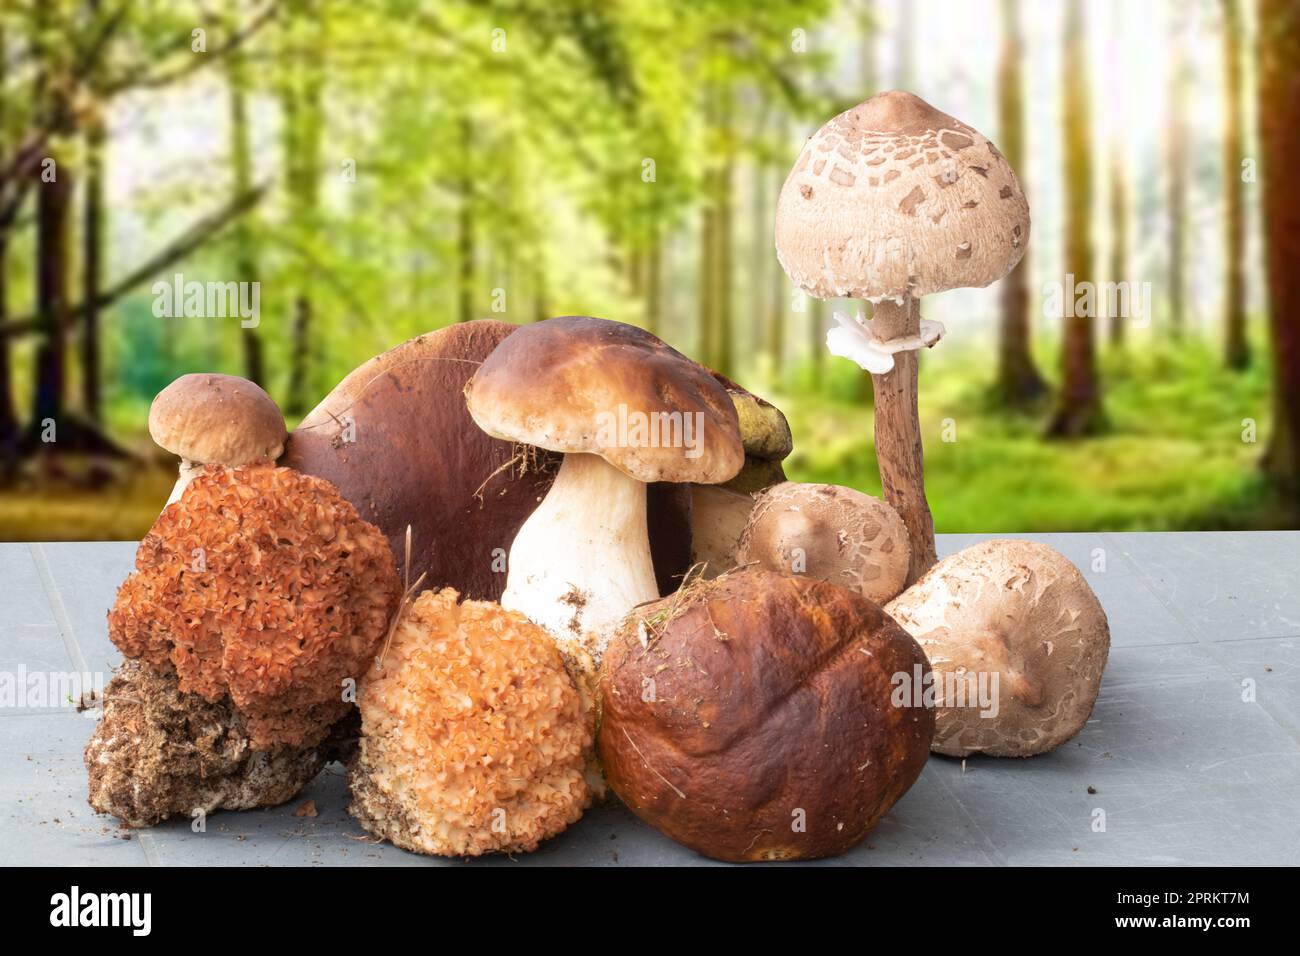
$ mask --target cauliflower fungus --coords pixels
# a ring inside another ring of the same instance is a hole
[[[245,723],[253,747],[264,748],[279,744],[306,746],[318,743],[351,706],[344,694],[345,680],[363,675],[383,638],[401,586],[385,536],[358,515],[329,482],[285,468],[266,465],[236,468],[209,467],[189,484],[180,501],[167,507],[138,548],[134,571],[121,586],[108,620],[111,640],[129,658],[138,658],[161,670],[175,669],[181,689],[215,703],[228,694]]]
[[[590,798],[583,767],[594,737],[591,719],[549,633],[520,614],[483,601],[459,602],[456,590],[423,591],[394,630],[392,641],[362,682],[358,702],[362,718],[361,754],[351,773],[352,814],[368,830],[407,850],[443,856],[477,856],[488,852],[529,852],[579,819]]]

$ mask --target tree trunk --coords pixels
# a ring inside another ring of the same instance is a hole
[[[808,297],[805,300],[810,353],[809,357],[811,384],[814,391],[820,392],[824,383],[824,370],[825,362],[828,303],[824,300]]]
[[[1263,175],[1263,211],[1273,356],[1275,420],[1266,462],[1267,472],[1293,511],[1300,515],[1300,267],[1300,192],[1295,183],[1296,157],[1300,155],[1300,12],[1291,0],[1261,0],[1259,7],[1259,78],[1258,107]]]
[[[28,448],[35,448],[41,444],[39,436],[47,420],[53,421],[57,429],[62,422],[66,399],[67,296],[69,268],[69,216],[72,188],[71,175],[64,162],[55,160],[53,181],[42,181],[37,187],[36,218],[37,239],[35,284],[37,309],[42,319],[42,339],[37,351],[37,366],[32,407],[33,421],[29,431]]]
[[[1002,280],[996,394],[999,400],[1009,407],[1026,407],[1038,401],[1046,393],[1047,387],[1033,360],[1031,345],[1030,280],[1029,255],[1027,251],[1017,267]],[[1025,157],[1024,140],[1023,93],[1020,66],[1023,55],[1016,0],[1001,0],[1003,33],[998,72],[998,99],[1000,144],[1006,159],[1013,169],[1023,169]]]
[[[15,459],[18,425],[16,410],[13,403],[12,354],[8,336],[0,335],[0,473],[8,473]],[[7,62],[8,50],[4,23],[0,20],[0,142],[8,143],[7,118],[5,111],[7,100]],[[8,233],[0,229],[0,325],[8,320]]]
[[[1170,76],[1168,118],[1168,246],[1169,324],[1171,337],[1177,341],[1183,337],[1186,323],[1184,290],[1185,276],[1187,205],[1187,80],[1186,44],[1181,21],[1182,14],[1175,8],[1175,23],[1171,39],[1172,59]]]
[[[774,263],[771,269],[770,301],[766,312],[765,348],[771,363],[774,381],[780,381],[785,358],[785,316],[790,306],[789,285],[783,269]],[[779,196],[786,173],[782,167],[773,165],[772,197]],[[784,146],[786,136],[786,121],[780,117],[776,124],[776,142]],[[764,230],[769,256],[774,256],[772,233],[770,226]]]
[[[1110,280],[1117,283],[1125,280],[1127,269],[1129,218],[1126,177],[1121,149],[1118,145],[1113,148],[1111,163],[1109,209],[1112,235],[1108,270]],[[1124,347],[1128,317],[1122,315],[1118,308],[1109,317],[1109,343],[1117,351]]]
[[[228,53],[227,70],[230,122],[230,157],[234,195],[245,195],[252,187],[252,160],[247,101],[247,86],[246,67],[241,50]],[[258,256],[255,236],[254,211],[248,210],[234,223],[232,232],[233,266],[237,281],[252,283],[259,281]],[[260,385],[266,385],[262,342],[258,328],[241,324],[240,335],[244,377]]]
[[[1091,208],[1093,184],[1087,62],[1084,46],[1085,25],[1082,0],[1069,0],[1064,24],[1063,95],[1065,206],[1065,271],[1075,282],[1092,281],[1094,268],[1091,226]],[[1075,309],[1066,301],[1062,350],[1062,385],[1057,408],[1048,429],[1049,436],[1080,437],[1097,433],[1105,426],[1097,371],[1093,320],[1086,310]]]
[[[911,585],[936,562],[934,527],[924,488],[924,459],[918,405],[918,356],[916,350],[895,353],[895,367],[885,375],[872,375],[875,394],[875,448],[884,496],[902,518],[908,530],[911,556],[907,585]],[[877,304],[873,321],[876,335],[883,340],[918,335],[920,330],[920,308],[918,299],[908,298],[901,305],[887,299]]]
[[[643,258],[644,272],[642,279],[644,294],[644,319],[647,330],[658,336],[662,321],[662,300],[661,238],[657,227]]]
[[[1225,78],[1225,130],[1223,152],[1225,195],[1225,364],[1229,369],[1240,370],[1249,366],[1250,356],[1246,328],[1245,214],[1241,173],[1243,130],[1242,107],[1241,18],[1238,0],[1223,0],[1224,24],[1223,50]]]
[[[473,183],[474,164],[474,133],[472,121],[468,115],[459,117],[460,155],[459,202],[457,221],[457,245],[459,264],[459,271],[457,287],[457,321],[463,323],[474,319],[473,297],[474,293],[476,244]]]
[[[103,163],[105,132],[102,120],[97,114],[88,123],[85,134],[86,150],[82,247],[82,300],[85,304],[81,342],[82,388],[83,411],[92,423],[100,426],[103,420],[100,339],[100,309],[98,305],[102,275],[102,250],[104,209],[103,196]]]

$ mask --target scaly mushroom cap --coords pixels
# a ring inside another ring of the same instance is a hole
[[[875,605],[846,589],[816,580],[749,568],[686,587],[675,595],[633,610],[605,654],[602,670],[603,713],[598,742],[609,785],[638,816],[675,840],[711,857],[735,862],[823,857],[843,852],[860,841],[918,777],[926,761],[934,726],[934,710],[895,698],[895,675],[921,676],[929,670],[919,646]]]
[[[464,389],[469,410],[478,425],[490,435],[560,452],[596,454],[638,481],[722,483],[739,473],[744,457],[736,410],[724,387],[703,367],[644,330],[626,324],[583,316],[564,316],[521,327],[488,357]],[[670,422],[669,429],[654,423]]]
[[[954,757],[982,753],[997,756],[1027,756],[1049,751],[1073,737],[1085,725],[1096,700],[1110,644],[1106,615],[1084,577],[1069,560],[1048,546],[1029,541],[998,539],[979,543],[943,560],[885,609],[920,642],[934,669],[938,707],[934,751]],[[984,716],[990,703],[996,702],[997,716]],[[992,698],[992,674],[997,674],[997,698]]]
[[[175,673],[161,673],[137,661],[126,661],[104,691],[104,712],[83,754],[89,777],[89,803],[95,810],[116,816],[127,827],[150,827],[172,816],[190,817],[196,809],[208,813],[218,809],[239,810],[279,805],[293,798],[319,771],[329,759],[322,748],[277,744],[268,749],[254,749],[243,720],[226,696],[215,702],[181,690]]]
[[[888,90],[829,120],[805,145],[780,194],[776,217],[776,248],[781,265],[799,287],[816,298],[854,297],[874,300],[918,297],[959,287],[983,287],[1007,274],[1023,256],[1029,233],[1029,207],[1014,172],[994,145],[980,133],[907,92]]]
[[[759,495],[737,548],[736,563],[741,566],[751,563],[780,573],[806,575],[846,587],[881,605],[901,593],[908,573],[910,554],[906,527],[895,510],[885,502],[848,487],[788,482],[771,487]]]
[[[344,680],[361,678],[384,635],[400,590],[394,559],[383,536],[326,482],[283,467],[259,466],[239,469],[209,468],[189,484],[178,508],[166,508],[138,549],[134,570],[121,587],[108,619],[110,639],[127,656],[179,674],[180,689],[216,702],[228,692],[245,721],[254,746],[317,744],[352,705],[344,697]]]
[[[234,376],[212,373],[195,373],[179,377],[158,393],[151,406],[148,420],[151,437],[159,446],[188,461],[232,466],[275,461],[282,453],[286,436],[284,419],[278,407],[266,392],[253,382]]]
[[[492,852],[529,852],[579,819],[590,800],[583,764],[592,742],[591,719],[548,633],[522,616],[486,602],[457,602],[457,593],[424,591],[401,619],[390,644],[363,681],[358,700],[363,720],[360,757],[351,774],[352,813],[366,829],[407,850],[443,856],[475,856]]]

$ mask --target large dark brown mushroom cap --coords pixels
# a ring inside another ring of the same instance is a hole
[[[228,693],[245,720],[255,746],[316,744],[351,706],[344,695],[344,680],[360,680],[382,639],[401,587],[387,542],[325,481],[285,468],[260,466],[235,469],[211,467],[192,481],[180,501],[166,508],[137,550],[135,570],[122,585],[108,619],[110,639],[127,657],[139,658],[160,669],[176,668],[182,690],[215,701]]]
[[[743,466],[744,455],[736,410],[725,388],[706,369],[646,331],[627,324],[583,316],[561,316],[523,327],[492,353],[465,388],[470,413],[487,433],[564,453],[595,453],[628,475],[646,483],[656,481],[718,483],[734,477]],[[663,423],[677,423],[664,439]],[[650,425],[638,432],[640,421]]]
[[[517,328],[505,322],[481,320],[451,326],[418,336],[364,363],[341,381],[290,435],[281,464],[329,480],[366,520],[381,528],[400,564],[404,559],[407,525],[412,532],[411,582],[424,573],[427,588],[452,587],[468,599],[499,600],[506,584],[506,556],[519,528],[546,494],[558,466],[559,455],[491,437],[476,425],[465,407],[463,388],[485,358]],[[651,541],[660,588],[674,587],[689,564],[689,498],[665,486],[649,494]]]
[[[755,569],[733,572],[632,611],[606,653],[602,670],[603,718],[598,745],[610,786],[637,815],[679,842],[717,859],[737,861],[817,858],[843,852],[861,840],[916,779],[924,765],[933,732],[934,712],[908,699],[895,706],[893,680],[898,673],[914,681],[929,670],[919,646],[875,605],[841,586]]]
[[[1044,544],[1024,540],[996,539],[979,543],[943,560],[885,609],[920,642],[934,669],[938,704],[934,751],[947,755],[1028,756],[1049,751],[1073,737],[1086,724],[1096,701],[1109,650],[1109,630],[1105,613],[1081,572],[1065,556]],[[993,697],[993,674],[997,674],[997,695]]]

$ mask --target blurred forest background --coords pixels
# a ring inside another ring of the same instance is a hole
[[[948,337],[922,358],[921,397],[930,499],[940,532],[1300,527],[1300,115],[1300,1],[1286,0],[814,0],[775,4],[718,0],[424,2],[420,0],[0,0],[0,539],[135,538],[147,531],[174,480],[174,461],[149,443],[145,418],[154,393],[184,371],[221,370],[261,381],[294,422],[355,365],[414,334],[459,321],[490,316],[520,323],[580,312],[639,324],[781,405],[795,428],[791,478],[846,483],[878,495],[867,375],[824,349],[832,310],[858,304],[805,300],[781,271],[772,248],[774,200],[805,138],[830,117],[884,88],[907,88],[993,138],[1018,171],[1034,216],[1028,255],[997,285],[926,298],[924,314],[947,324]],[[184,282],[259,283],[259,318],[156,314],[178,273]],[[1130,284],[1131,305],[1067,318],[1051,289],[1068,281]]]

